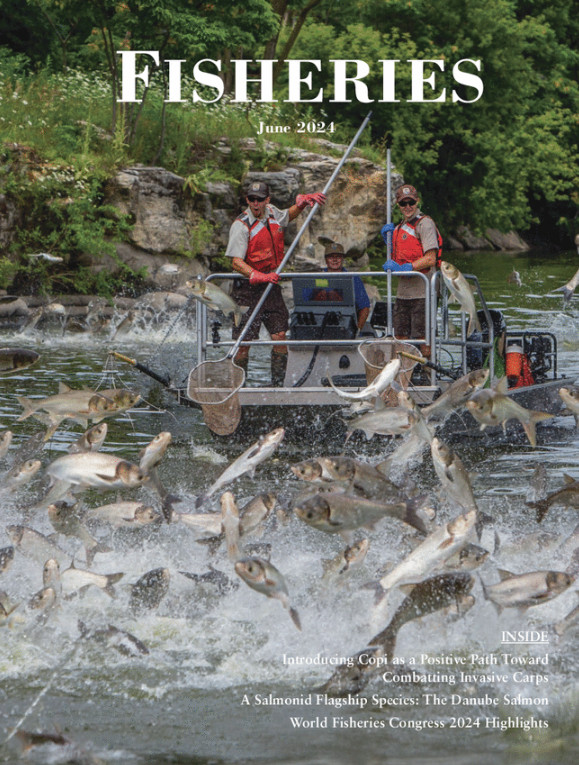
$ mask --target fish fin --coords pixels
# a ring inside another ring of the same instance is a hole
[[[573,478],[573,477],[566,473],[564,473],[563,476],[564,482],[567,484],[575,483],[576,479]]]
[[[451,534],[449,537],[440,544],[439,549],[444,549],[448,547],[454,543],[454,536]]]
[[[120,572],[122,573],[111,574],[107,576],[107,583],[103,590],[105,592],[111,597],[114,598],[116,597],[116,593],[113,585],[117,582],[124,576],[124,572]]]
[[[514,575],[511,571],[504,569],[500,569],[500,567],[497,571],[500,577],[501,581],[511,578],[516,575]]]
[[[22,414],[17,418],[17,421],[21,421],[25,419],[34,414],[35,410],[34,402],[26,397],[22,396],[16,398],[24,410]]]
[[[210,554],[215,554],[220,546],[224,539],[224,535],[216,535],[218,536],[208,537],[196,540],[198,544],[206,545],[208,547]]]
[[[501,544],[500,536],[499,535],[497,531],[495,529],[494,542],[494,547],[493,554],[495,554],[499,551]]]
[[[116,480],[116,476],[114,477],[110,477],[103,474],[100,474],[96,473],[95,476],[102,480],[110,483],[115,481]]]
[[[105,553],[112,552],[114,549],[108,546],[103,543],[98,543],[91,547],[85,547],[85,554],[87,566],[90,567],[94,560],[95,555],[98,553]]]
[[[195,503],[195,509],[199,509],[205,502],[209,500],[209,495],[205,494],[206,495],[201,495],[196,498]]]
[[[386,406],[385,402],[381,396],[377,396],[374,402],[374,411],[377,412],[382,410],[387,407]]]
[[[61,394],[69,392],[72,390],[71,387],[66,384],[62,382],[58,382],[58,393]]]
[[[415,528],[422,533],[426,535],[429,531],[429,529],[425,522],[423,515],[421,512],[421,505],[424,503],[425,497],[421,496],[410,500],[406,503],[406,510],[403,521],[409,525]]]
[[[494,386],[494,390],[498,393],[502,395],[506,395],[508,391],[508,380],[507,376],[504,376],[496,382]]]
[[[407,596],[410,595],[415,588],[417,584],[403,584],[398,588],[403,594]]]
[[[362,589],[374,590],[374,604],[376,605],[382,601],[387,594],[387,590],[384,589],[380,583],[380,581],[372,581],[362,585]]]
[[[299,615],[296,609],[292,607],[289,607],[289,613],[292,620],[295,625],[300,632],[302,629]]]

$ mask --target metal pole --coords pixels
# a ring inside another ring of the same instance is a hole
[[[370,119],[372,112],[370,111],[365,118],[340,161],[324,187],[322,193],[326,194],[329,190]],[[262,295],[235,344],[230,350],[226,358],[230,358],[234,356],[253,322],[261,309],[262,305],[274,284],[268,283]],[[281,262],[275,272],[279,274],[283,269],[293,252],[319,206],[316,202],[308,214],[305,220]]]
[[[391,151],[389,146],[387,149],[387,211],[387,223],[392,223],[392,216],[391,181]],[[392,249],[392,234],[390,231],[387,236],[387,256],[390,260]]]

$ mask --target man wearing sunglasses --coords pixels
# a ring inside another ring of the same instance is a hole
[[[381,233],[386,243],[388,234],[392,231],[392,258],[387,260],[383,266],[384,271],[403,272],[418,271],[430,277],[439,263],[442,245],[442,239],[432,218],[422,213],[419,208],[420,197],[415,187],[405,184],[396,190],[395,198],[404,220],[399,225],[385,224]],[[414,278],[400,278],[398,286],[396,300],[393,310],[393,327],[396,338],[401,340],[425,338],[425,286],[422,279]],[[421,352],[426,357],[430,357],[430,346],[421,346]]]
[[[247,280],[236,280],[231,296],[239,304],[249,307],[239,327],[233,327],[232,338],[237,339],[268,283],[274,284],[263,305],[244,338],[249,341],[258,339],[262,321],[274,341],[284,341],[288,329],[289,315],[283,299],[278,275],[276,271],[284,256],[284,231],[288,224],[308,206],[313,207],[316,203],[324,205],[327,197],[322,193],[298,195],[294,205],[283,211],[270,204],[270,189],[266,182],[252,182],[247,190],[246,196],[247,208],[232,224],[225,256],[232,257],[232,266],[235,271],[247,277]],[[272,349],[271,364],[272,386],[283,386],[287,362],[287,346],[275,344]],[[247,372],[249,347],[241,345],[234,361]]]

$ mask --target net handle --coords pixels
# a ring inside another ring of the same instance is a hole
[[[274,283],[269,282],[267,286],[240,334],[240,336],[230,350],[225,358],[231,359],[237,352],[249,329],[262,307]],[[372,112],[370,111],[366,116],[361,125],[323,189],[322,193],[326,194],[329,190],[365,128],[371,118]],[[287,251],[283,259],[274,273],[280,273],[289,259],[319,206],[320,205],[316,202],[309,212],[306,218]]]

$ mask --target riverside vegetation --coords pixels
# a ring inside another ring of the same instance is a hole
[[[287,150],[309,139],[293,131],[275,136],[279,149],[273,155],[257,135],[260,123],[290,125],[313,119],[335,124],[335,132],[322,137],[347,144],[367,106],[356,101],[334,104],[330,66],[313,76],[312,96],[323,87],[326,100],[319,104],[285,103],[287,70],[281,65],[274,70],[274,103],[233,102],[233,59],[359,59],[369,63],[372,72],[365,80],[370,93],[381,93],[379,60],[397,59],[396,103],[372,103],[373,121],[358,147],[373,160],[382,162],[388,142],[398,169],[422,190],[425,206],[446,233],[464,224],[472,229],[526,230],[546,241],[570,242],[577,208],[577,121],[579,89],[574,76],[579,55],[574,45],[579,25],[571,0],[434,0],[428,4],[412,0],[310,1],[257,0],[242,7],[232,0],[211,4],[184,4],[176,0],[157,0],[151,3],[65,0],[4,0],[0,52],[0,194],[3,216],[12,205],[19,208],[21,218],[1,230],[0,289],[93,292],[110,296],[126,290],[138,291],[143,275],[120,262],[117,273],[90,271],[82,256],[116,255],[115,243],[123,240],[131,222],[106,202],[106,182],[119,168],[136,163],[160,165],[184,177],[186,193],[199,194],[210,181],[230,180],[239,183],[247,170],[283,168]],[[410,59],[450,62],[443,73],[434,65],[435,85],[424,97],[435,99],[445,87],[452,89],[451,63],[461,58],[481,59],[485,94],[474,104],[409,103]],[[151,86],[140,91],[141,103],[119,104],[120,76],[116,50],[159,50],[161,60],[183,59],[182,103],[166,104],[167,71],[148,60]],[[226,97],[213,104],[192,104],[192,63],[206,57],[222,61]],[[199,230],[192,249],[180,254],[196,258],[213,232],[208,224]],[[236,147],[239,139],[257,136],[258,150],[250,160]],[[216,138],[227,137],[233,150],[226,158],[215,153]],[[59,266],[26,255],[45,251],[64,258]]]

